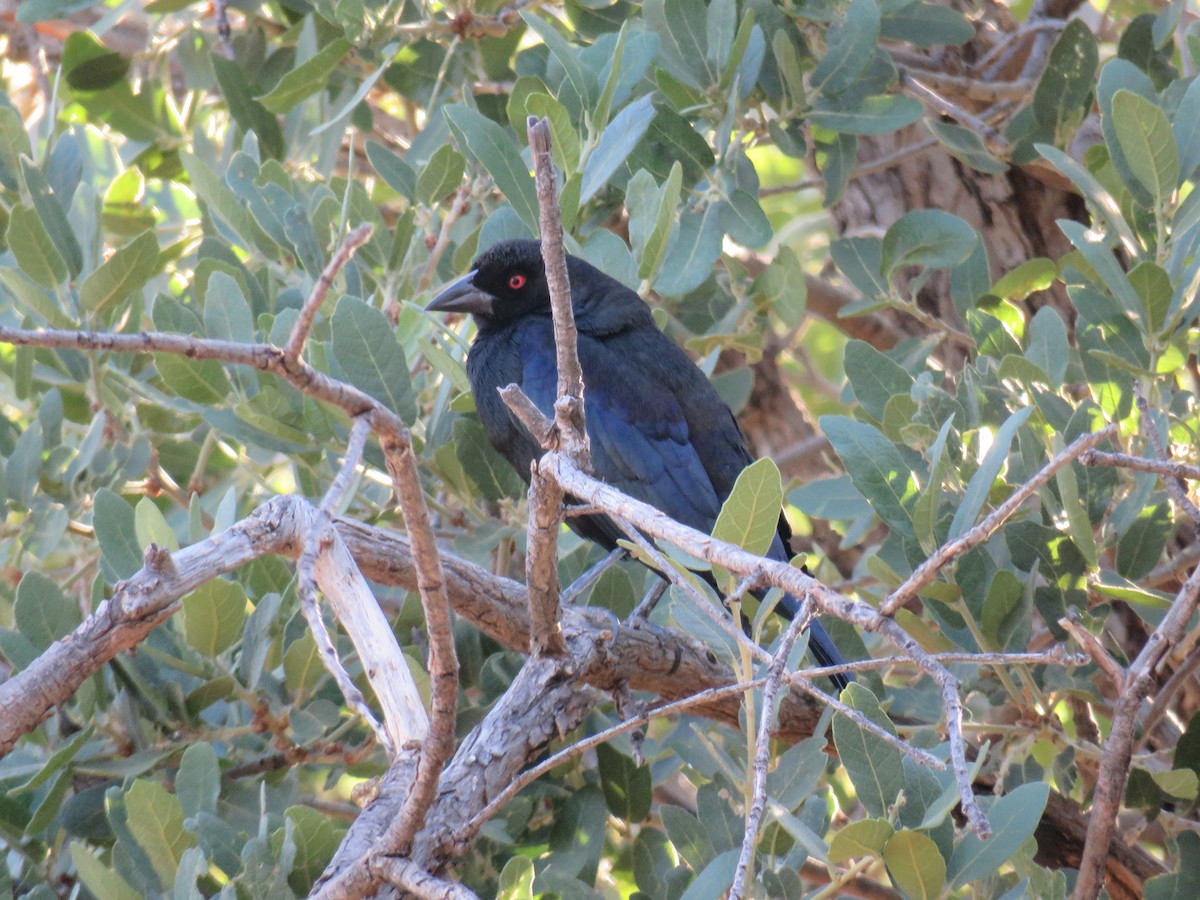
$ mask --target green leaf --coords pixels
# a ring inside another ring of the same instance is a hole
[[[217,271],[212,274],[207,284],[204,303],[204,329],[207,337],[219,340],[247,343],[254,341],[255,330],[251,309],[236,279],[225,272]]]
[[[1166,318],[1174,293],[1169,274],[1161,267],[1150,260],[1142,260],[1129,271],[1127,276],[1129,283],[1141,302],[1147,327],[1151,333],[1157,332],[1162,326]]]
[[[307,806],[296,805],[288,808],[284,814],[293,825],[293,838],[296,849],[296,854],[288,880],[289,885],[298,896],[308,896],[313,886],[332,858],[345,835],[346,829],[336,824],[332,818],[317,810]]]
[[[331,322],[333,354],[350,382],[397,414],[409,425],[416,421],[417,411],[404,353],[396,339],[393,326],[379,310],[354,297],[344,296],[337,304]]]
[[[683,167],[676,161],[667,181],[660,190],[652,175],[644,169],[640,169],[627,184],[625,198],[629,219],[630,242],[639,262],[638,277],[652,280],[658,272],[667,248],[672,229],[674,211],[679,199]]]
[[[286,73],[272,90],[258,98],[258,102],[269,111],[276,114],[285,114],[304,99],[328,86],[329,77],[352,46],[348,40],[338,37],[322,48],[311,58]]]
[[[593,198],[625,161],[645,134],[654,116],[652,95],[645,95],[620,111],[603,132],[595,149],[589,156],[584,166],[580,202],[586,203]]]
[[[477,416],[462,416],[454,421],[452,434],[456,456],[463,470],[480,491],[484,498],[492,502],[498,502],[506,497],[519,498],[524,490],[524,483],[511,464],[492,447],[486,431]]]
[[[721,252],[722,236],[719,224],[719,211],[715,205],[710,205],[702,212],[686,212],[681,215],[679,227],[668,249],[659,275],[654,284],[656,291],[667,296],[682,296],[698,288],[710,275],[713,267]]]
[[[1180,102],[1172,124],[1179,155],[1181,181],[1191,178],[1200,162],[1200,79],[1193,79]]]
[[[419,175],[416,182],[416,198],[418,202],[431,206],[457,188],[461,182],[465,168],[465,158],[448,144],[444,144],[435,152]]]
[[[803,268],[794,252],[786,246],[781,246],[771,262],[754,281],[751,286],[751,293],[760,308],[773,313],[788,327],[796,327],[803,317],[807,301],[807,282]]]
[[[231,385],[220,363],[213,360],[193,360],[173,354],[163,353],[155,355],[155,365],[164,384],[170,391],[193,402],[206,406],[216,406],[229,395]]]
[[[255,247],[256,234],[261,232],[250,214],[231,190],[203,161],[189,152],[180,151],[180,159],[198,199],[207,204],[211,213],[224,220],[241,239],[246,250]]]
[[[102,863],[82,841],[72,840],[70,844],[70,857],[79,880],[87,890],[98,900],[140,900],[142,895],[136,891],[117,873]]]
[[[1087,201],[1091,210],[1107,225],[1109,229],[1131,253],[1136,253],[1139,245],[1129,225],[1125,220],[1114,198],[1087,169],[1062,151],[1050,145],[1038,143],[1034,145],[1037,152],[1073,182]]]
[[[972,834],[965,835],[955,847],[947,867],[947,873],[953,889],[994,873],[1012,857],[1033,834],[1041,818],[1049,793],[1049,785],[1043,782],[1030,782],[1022,785],[993,804],[986,814],[994,832],[991,838],[983,840]]]
[[[219,86],[235,122],[244,130],[255,134],[263,150],[274,159],[282,159],[286,150],[282,129],[277,118],[252,96],[246,73],[236,61],[227,59],[220,54],[212,54],[207,57],[210,61]]]
[[[657,63],[672,77],[686,87],[698,89],[702,87],[701,75],[708,75],[705,59],[707,55],[706,36],[707,9],[703,0],[647,0],[643,5],[643,16],[646,23],[656,32],[660,39],[660,48]]]
[[[834,263],[859,291],[870,300],[886,296],[889,292],[887,281],[881,276],[882,254],[882,242],[879,238],[867,237],[837,239],[832,243],[830,250]]]
[[[905,829],[895,834],[884,849],[883,857],[893,882],[909,897],[915,900],[923,900],[941,897],[946,879],[946,862],[934,841],[924,833]]]
[[[628,824],[640,823],[649,815],[653,790],[649,766],[637,766],[632,759],[607,744],[601,744],[597,749],[598,770],[607,807],[612,814]]]
[[[175,792],[185,817],[193,818],[202,813],[216,814],[220,788],[220,772],[217,754],[210,743],[202,741],[189,745],[182,755],[175,780]]]
[[[96,313],[123,301],[135,292],[140,290],[158,272],[159,250],[158,243],[153,231],[147,230],[119,249],[104,264],[88,275],[80,287],[80,301],[89,312]]]
[[[729,496],[724,502],[712,531],[714,537],[735,544],[756,555],[762,556],[767,554],[776,536],[783,499],[781,475],[773,460],[765,457],[754,462],[740,473]]]
[[[22,204],[12,206],[7,233],[8,244],[20,269],[41,286],[52,289],[67,280],[68,272],[66,263],[35,210]]]
[[[1133,582],[1141,580],[1157,565],[1174,527],[1169,505],[1165,502],[1144,508],[1118,540],[1116,564],[1117,571],[1125,578]]]
[[[1180,164],[1173,131],[1165,114],[1158,105],[1131,91],[1121,89],[1112,98],[1112,121],[1120,146],[1134,178],[1151,196],[1155,205],[1165,203],[1179,182]]]
[[[971,226],[959,217],[939,210],[913,210],[904,215],[889,228],[883,239],[881,251],[881,272],[890,279],[902,267],[916,265],[940,269],[951,268],[966,260],[975,249],[980,237]]]
[[[162,884],[167,885],[173,884],[183,853],[195,844],[195,838],[184,829],[183,813],[179,801],[156,782],[137,778],[124,796],[128,817],[128,826],[138,844],[148,857]]]
[[[529,11],[521,11],[521,17],[526,23],[542,40],[561,65],[568,79],[585,108],[591,107],[598,98],[598,87],[595,74],[583,63],[578,49],[569,44],[555,28],[552,24]]]
[[[867,856],[876,857],[881,855],[885,846],[894,833],[893,827],[887,820],[875,818],[867,818],[847,824],[834,834],[829,845],[829,859],[835,863],[844,863],[856,858]]]
[[[142,568],[142,549],[137,539],[134,509],[120,496],[107,489],[101,489],[95,496],[93,503],[93,525],[104,559],[119,579],[129,578]]]
[[[871,732],[865,731],[855,723],[841,716],[835,716],[833,722],[833,734],[839,757],[864,807],[871,816],[885,818],[905,786],[901,751],[897,747]],[[894,736],[896,730],[870,690],[861,684],[854,681],[842,693],[842,701]]]
[[[1200,836],[1191,830],[1184,829],[1178,833],[1177,841],[1179,862],[1177,870],[1169,874],[1155,876],[1145,882],[1144,900],[1188,900],[1200,895]]]
[[[925,124],[940,143],[958,160],[985,174],[999,174],[1008,170],[1008,165],[994,156],[977,133],[968,128],[947,122],[926,120]]]
[[[826,49],[810,75],[809,84],[813,90],[832,96],[842,93],[859,79],[870,65],[880,33],[880,12],[876,0],[851,0],[844,17],[829,29],[826,36]]]
[[[959,537],[973,526],[988,497],[994,483],[1006,461],[1017,430],[1029,417],[1033,410],[1033,406],[1026,406],[1013,413],[997,431],[983,460],[968,484],[951,524],[947,539],[953,540]]]
[[[284,670],[286,687],[297,696],[303,696],[318,683],[325,673],[316,644],[310,632],[306,631],[297,639],[290,644],[284,654]]]
[[[168,524],[161,511],[149,497],[142,497],[135,506],[135,529],[139,546],[145,546],[154,543],[173,552],[179,549],[178,539],[174,531]]]
[[[999,279],[992,286],[990,292],[1001,299],[1022,300],[1031,293],[1049,288],[1058,277],[1058,268],[1054,261],[1043,257],[1037,257],[1022,262]]]
[[[34,210],[66,264],[71,277],[78,277],[82,269],[83,261],[82,250],[60,199],[52,194],[50,185],[41,170],[27,159],[22,158],[20,163],[23,178],[33,203]]]
[[[549,124],[552,140],[552,153],[556,163],[565,176],[575,173],[579,169],[581,149],[579,136],[571,121],[569,113],[566,108],[550,95],[539,91],[528,96],[525,103],[528,114],[545,118]]]
[[[1082,120],[1091,106],[1098,63],[1098,51],[1096,39],[1088,26],[1079,19],[1072,19],[1067,23],[1050,52],[1047,64],[1035,89],[1032,106],[1036,120],[1055,134],[1055,143],[1062,143]]]
[[[1050,385],[1056,389],[1061,386],[1065,377],[1069,356],[1069,350],[1066,326],[1061,317],[1053,307],[1045,306],[1038,310],[1029,325],[1029,344],[1025,357],[1040,367],[1050,380]]]
[[[841,460],[854,486],[870,503],[877,515],[891,527],[906,537],[915,538],[912,520],[907,506],[919,495],[911,472],[894,444],[873,426],[841,416],[822,416],[820,426]]]
[[[911,125],[922,117],[925,109],[917,99],[905,96],[887,94],[866,97],[848,109],[837,104],[818,101],[808,116],[811,123],[841,134],[866,136],[886,134]]]
[[[452,105],[445,108],[444,113],[458,141],[460,150],[469,154],[487,169],[494,181],[531,233],[537,233],[539,228],[538,210],[535,187],[527,166],[521,159],[521,151],[511,133],[476,111],[463,106]]]
[[[905,369],[867,343],[859,340],[852,340],[847,344],[844,354],[843,366],[856,398],[862,406],[875,420],[882,421],[885,405],[896,395],[908,395],[914,384],[914,379]]]
[[[733,43],[737,24],[736,14],[737,8],[736,0],[713,0],[709,5],[706,21],[706,41],[707,47],[706,58],[712,71],[721,72],[725,70]]]
[[[508,860],[500,874],[498,886],[497,900],[528,900],[533,897],[534,870],[532,861],[522,856],[513,856]]]
[[[40,572],[31,569],[23,575],[17,587],[13,614],[17,629],[38,651],[44,651],[55,641],[67,635],[82,623],[82,614],[77,601],[67,597],[55,582]]]
[[[886,39],[905,41],[920,47],[929,48],[940,45],[957,46],[969,41],[975,36],[975,26],[961,13],[948,7],[926,2],[908,2],[883,17],[879,36]]]
[[[1096,272],[1109,292],[1116,298],[1128,313],[1140,317],[1143,311],[1142,301],[1130,284],[1127,274],[1121,267],[1105,237],[1073,220],[1062,219],[1057,221],[1058,226]]]
[[[663,804],[660,810],[660,816],[667,833],[678,854],[697,872],[701,872],[716,853],[712,840],[707,829],[694,815],[675,805]]]
[[[411,200],[416,198],[416,176],[411,166],[385,146],[375,141],[369,141],[366,145],[366,153],[371,164],[388,185],[403,197]]]
[[[757,198],[745,190],[738,189],[732,192],[727,200],[721,201],[719,208],[720,214],[719,221],[722,228],[734,242],[751,249],[757,249],[765,246],[774,235],[774,231]]]
[[[207,582],[183,598],[184,631],[188,644],[198,652],[209,658],[215,657],[230,647],[241,637],[243,625],[247,614],[247,598],[243,587],[238,583],[217,578]]]

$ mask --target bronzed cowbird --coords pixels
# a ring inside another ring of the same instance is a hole
[[[709,533],[740,472],[753,461],[733,414],[706,377],[677,344],[659,330],[646,303],[635,292],[583,260],[569,255],[567,262],[584,384],[586,426],[595,476],[687,525]],[[532,240],[510,240],[492,246],[475,260],[472,270],[443,289],[426,309],[472,314],[478,329],[466,363],[478,413],[493,445],[528,483],[531,463],[543,451],[529,432],[512,416],[497,390],[515,382],[546,416],[552,416],[557,386],[556,356],[549,295],[540,244]],[[571,517],[569,524],[577,532],[611,550],[624,533],[605,515]],[[812,653],[823,666],[844,664],[840,653],[821,624],[813,620],[810,639]],[[790,529],[782,514],[768,556],[786,562]],[[785,594],[778,607],[790,618],[800,607],[795,597]],[[848,682],[845,676],[834,677],[840,690]]]

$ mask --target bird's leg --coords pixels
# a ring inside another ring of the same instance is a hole
[[[666,579],[661,579],[656,582],[643,599],[629,616],[628,623],[635,626],[641,622],[646,620],[656,607],[658,602],[665,593],[670,584]]]
[[[597,563],[592,566],[563,591],[561,601],[562,606],[571,605],[591,587],[595,584],[603,573],[614,564],[627,556],[625,549],[617,548],[612,551]]]

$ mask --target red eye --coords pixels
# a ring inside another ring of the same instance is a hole
[[[508,286],[514,290],[519,290],[525,286],[526,282],[526,277],[522,274],[513,274],[508,281]]]

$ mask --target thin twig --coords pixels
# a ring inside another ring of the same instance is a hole
[[[557,383],[555,421],[564,449],[582,466],[587,467],[588,452],[584,410],[584,383],[577,350],[577,338],[563,238],[561,215],[556,194],[549,124],[547,120],[531,116],[527,122],[528,137],[535,170],[541,232],[541,248],[551,303],[556,351]]]
[[[953,560],[989,539],[1019,507],[1045,485],[1058,471],[1085,451],[1112,437],[1116,432],[1117,425],[1112,424],[1096,432],[1080,436],[1056,456],[982,521],[957,538],[946,543],[923,563],[894,591],[881,603],[880,612],[886,616],[891,616],[918,595],[919,591],[935,579],[942,569]]]
[[[597,563],[593,565],[574,581],[562,593],[561,601],[564,606],[571,605],[599,580],[603,574],[627,556],[627,551],[621,548],[617,548],[609,553]]]
[[[525,788],[560,765],[624,734],[646,725],[655,718],[668,716],[731,696],[740,695],[765,683],[765,677],[751,681],[735,683],[705,690],[676,701],[652,708],[560,750],[521,774],[474,816],[467,827],[468,832],[477,830]]]
[[[1112,681],[1115,689],[1119,692],[1125,681],[1126,673],[1120,665],[1107,651],[1096,637],[1083,624],[1076,613],[1072,612],[1060,619],[1058,624],[1074,638],[1087,655]]]
[[[812,604],[806,598],[801,609],[789,625],[769,666],[763,690],[753,771],[752,801],[747,812],[742,846],[729,895],[730,900],[739,900],[744,895],[746,879],[750,870],[766,803],[767,773],[770,757],[770,739],[775,719],[776,699],[789,656],[803,628],[811,618]]]
[[[811,597],[821,612],[840,618],[866,631],[879,631],[941,686],[952,763],[964,813],[978,835],[986,838],[992,831],[972,790],[962,734],[962,708],[957,679],[898,625],[868,605],[837,593],[787,563],[767,560],[677,522],[650,505],[637,500],[579,470],[563,453],[551,452],[542,458],[541,466],[554,476],[568,493],[606,510],[668,575],[679,576],[645,536],[666,541],[692,555],[744,576],[761,568],[765,582],[797,596]],[[831,697],[808,685],[794,681],[809,693],[851,718],[861,727],[877,732],[909,754],[922,754]],[[714,618],[757,658],[771,658],[720,615]],[[690,593],[695,590],[685,578],[675,583]],[[712,606],[705,600],[700,609]]]
[[[938,112],[952,117],[976,133],[990,152],[1002,159],[1006,159],[1011,150],[1009,143],[999,131],[981,118],[967,111],[958,105],[943,97],[907,70],[901,67],[898,71],[901,86]]]
[[[1141,416],[1150,440],[1159,458],[1164,461],[1170,461],[1170,455],[1159,432],[1156,421],[1150,412],[1148,403],[1139,386],[1135,386],[1134,392]],[[1169,476],[1164,478],[1168,491],[1179,507],[1184,510],[1196,525],[1200,527],[1200,511],[1187,495],[1186,487],[1180,477]]]
[[[1181,479],[1200,480],[1200,467],[1184,463],[1161,459],[1154,459],[1121,453],[1090,450],[1080,455],[1079,462],[1088,466],[1104,466],[1124,468],[1157,474],[1167,477]]]
[[[1137,713],[1143,700],[1154,686],[1154,670],[1183,636],[1200,600],[1200,567],[1196,567],[1182,587],[1169,610],[1128,669],[1113,711],[1109,733],[1104,745],[1083,852],[1078,866],[1079,874],[1074,895],[1075,900],[1094,900],[1103,888],[1106,861],[1116,829],[1116,821],[1128,779]]]
[[[322,305],[337,276],[349,261],[354,252],[371,237],[373,226],[369,223],[363,223],[348,232],[341,244],[320,275],[301,310],[284,349],[284,364],[296,362],[302,353],[314,320],[317,309]]]
[[[451,610],[442,563],[408,432],[391,427],[376,426],[386,464],[399,501],[412,546],[429,642],[428,668],[431,690],[430,731],[424,742],[411,788],[401,813],[384,834],[380,844],[385,852],[406,854],[414,837],[424,824],[426,815],[435,798],[442,770],[454,750],[458,679],[458,663],[455,650]]]

